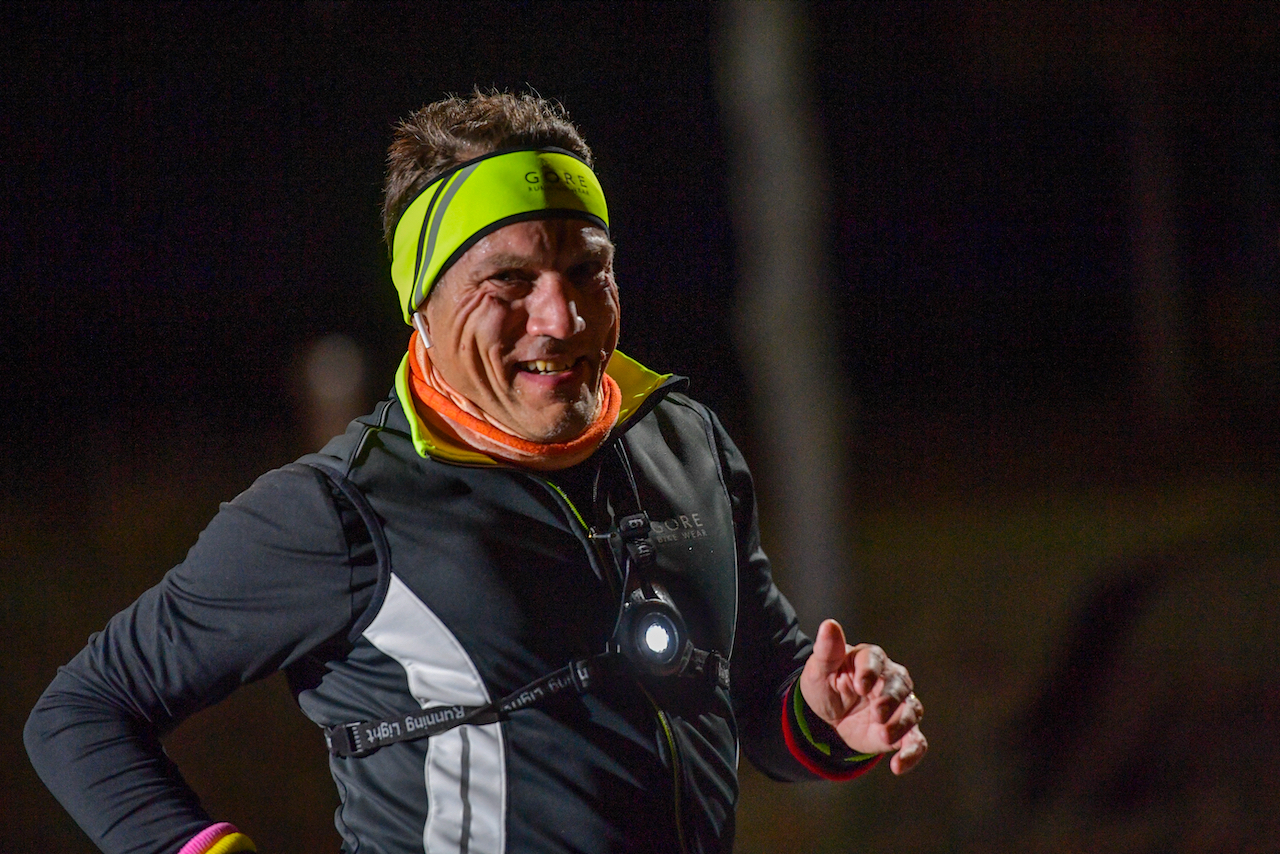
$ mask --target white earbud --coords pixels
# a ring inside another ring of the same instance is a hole
[[[413,325],[425,347],[429,349],[432,345],[427,331],[425,318],[419,310],[413,314],[411,319]]]

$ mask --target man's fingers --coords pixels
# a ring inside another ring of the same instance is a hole
[[[907,670],[896,662],[886,661],[882,669],[882,683],[878,693],[879,698],[876,703],[881,722],[886,722],[913,691],[913,685]]]
[[[924,756],[928,748],[927,740],[923,734],[918,728],[914,728],[904,736],[901,747],[890,761],[890,769],[896,775],[905,774],[917,765]]]
[[[854,680],[857,693],[863,696],[870,696],[882,677],[887,659],[882,649],[874,644],[859,645],[855,654],[855,671]]]
[[[896,746],[905,736],[921,722],[924,712],[923,705],[913,692],[901,702],[896,704],[891,714],[885,722],[886,740],[891,744]]]

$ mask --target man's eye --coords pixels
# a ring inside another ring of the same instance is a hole
[[[606,281],[604,266],[596,262],[590,262],[572,266],[566,271],[568,278],[580,287],[601,287]]]

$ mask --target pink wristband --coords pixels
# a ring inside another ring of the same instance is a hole
[[[202,854],[210,848],[213,844],[226,835],[239,832],[235,826],[227,822],[219,822],[208,827],[191,839],[179,850],[178,854]]]

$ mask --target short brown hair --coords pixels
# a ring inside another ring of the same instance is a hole
[[[508,147],[554,146],[573,152],[592,165],[592,153],[561,104],[530,93],[517,95],[495,91],[483,92],[477,88],[467,97],[454,96],[426,105],[398,124],[388,153],[383,210],[384,239],[391,253],[396,224],[413,199],[426,187],[451,168],[479,156]]]

